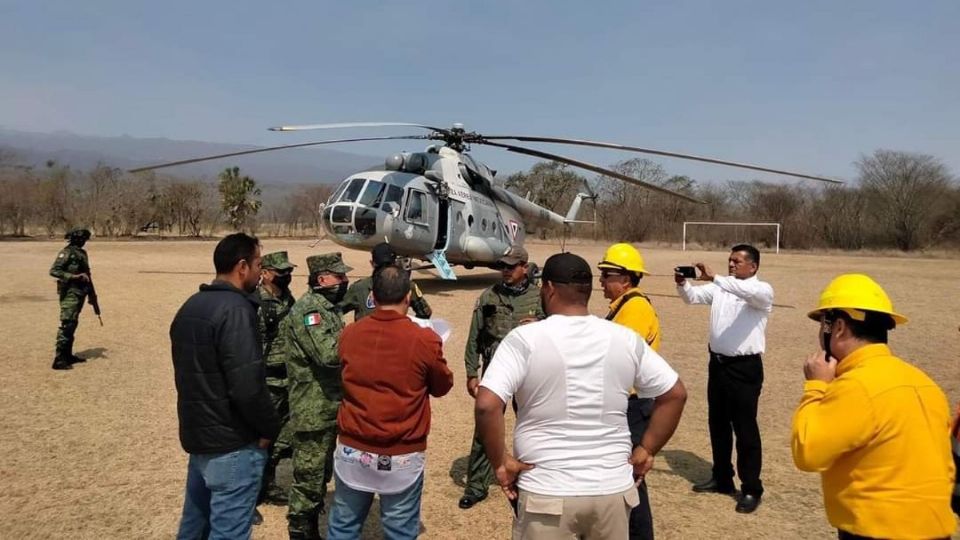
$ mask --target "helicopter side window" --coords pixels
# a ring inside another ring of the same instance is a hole
[[[419,191],[411,190],[408,197],[407,202],[406,220],[415,223],[427,224],[426,198],[426,194]]]
[[[343,195],[339,202],[355,202],[360,194],[365,181],[365,179],[359,178],[354,178],[344,191]]]
[[[367,184],[367,186],[360,198],[359,202],[361,205],[375,208],[379,206],[385,186],[382,182],[371,180]]]
[[[402,199],[403,191],[400,187],[393,185],[387,185],[385,195],[381,206],[385,205],[391,202],[396,203],[398,207]]]

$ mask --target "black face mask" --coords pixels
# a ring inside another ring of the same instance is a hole
[[[273,277],[272,282],[274,285],[283,290],[288,290],[291,283],[292,277],[292,273],[287,273],[283,274],[277,274]]]
[[[79,248],[83,248],[86,242],[86,240],[80,239],[70,240],[70,245],[72,245]]]
[[[323,296],[330,302],[333,304],[338,304],[344,297],[348,288],[348,282],[343,282],[335,286],[331,287],[315,288],[315,291]]]

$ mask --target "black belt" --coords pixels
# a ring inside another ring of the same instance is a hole
[[[710,359],[720,364],[725,364],[744,361],[761,361],[761,354],[754,354],[734,356],[729,356],[709,351]]]
[[[287,371],[285,363],[280,365],[266,365],[266,376],[270,378],[281,379],[287,379]]]

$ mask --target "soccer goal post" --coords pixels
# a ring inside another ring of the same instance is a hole
[[[776,253],[779,253],[780,245],[780,231],[781,227],[780,223],[755,223],[733,222],[683,222],[683,234],[682,251],[686,250],[688,226],[748,226],[771,227],[775,227],[776,231]]]

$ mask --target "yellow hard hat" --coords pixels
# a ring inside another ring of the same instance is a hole
[[[907,323],[908,319],[904,316],[895,312],[891,300],[882,288],[872,279],[868,276],[863,274],[843,274],[831,281],[821,293],[818,308],[808,313],[809,318],[819,321],[824,311],[835,309],[841,309],[847,312],[855,319],[862,321],[865,316],[864,311],[871,311],[889,315],[898,325]]]
[[[609,247],[605,254],[604,259],[598,264],[598,268],[602,269],[619,270],[625,270],[640,274],[646,273],[643,259],[639,251],[631,245],[626,243],[618,243]]]

